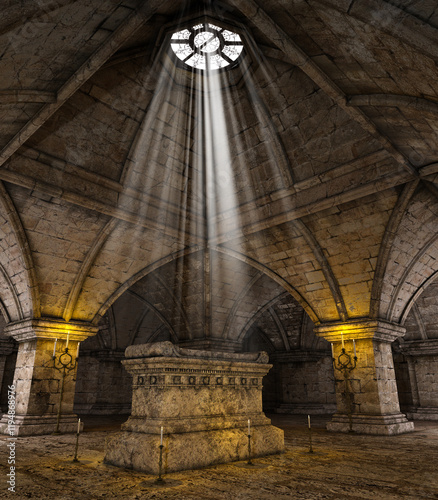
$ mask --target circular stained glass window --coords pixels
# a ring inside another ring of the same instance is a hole
[[[187,65],[200,70],[224,68],[235,63],[242,53],[243,47],[243,43],[241,38],[238,34],[210,23],[206,22],[195,25],[189,29],[184,29],[173,34],[171,38],[171,47],[176,56]]]

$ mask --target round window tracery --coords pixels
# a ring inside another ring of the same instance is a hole
[[[172,35],[171,40],[171,47],[176,56],[184,63],[194,68],[202,70],[211,69],[215,70],[226,67],[235,63],[242,53],[243,47],[243,42],[239,34],[215,25],[211,23],[205,22],[177,32]]]

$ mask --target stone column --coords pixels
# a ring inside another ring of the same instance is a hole
[[[131,406],[131,398],[132,378],[126,371],[121,361],[124,359],[124,351],[107,350],[96,354],[99,364],[97,394],[96,401],[90,409],[89,413],[95,415],[124,414],[130,414]]]
[[[326,429],[333,431],[346,432],[350,431],[369,434],[394,435],[414,430],[413,422],[409,422],[404,414],[400,412],[399,402],[392,354],[391,343],[396,339],[404,335],[405,331],[401,326],[381,321],[366,320],[368,321],[353,321],[319,326],[315,328],[316,334],[324,338],[333,344],[334,358],[334,365],[339,367],[340,363],[346,363],[350,356],[351,366],[356,366],[350,371],[340,371],[334,368],[337,402],[337,411]],[[355,340],[357,359],[355,363],[353,340]],[[342,342],[344,342],[344,353],[342,349]]]
[[[412,418],[415,420],[438,420],[438,339],[424,340],[408,341],[400,344],[400,351],[407,357],[413,400]]]
[[[13,342],[10,338],[3,339],[5,338],[0,338],[0,390],[3,384],[4,373],[6,365],[7,356],[13,353],[14,347]]]
[[[75,432],[77,428],[77,417],[73,413],[73,404],[75,387],[77,352],[78,344],[90,336],[96,334],[98,329],[89,325],[49,320],[26,320],[7,325],[4,333],[14,338],[19,344],[13,384],[15,389],[15,405],[14,428],[11,430],[11,417],[5,414],[0,422],[0,433],[8,434],[12,431],[16,436],[53,433],[58,427],[59,432]],[[63,373],[61,361],[68,365],[69,370]],[[53,357],[56,338],[56,351]],[[68,349],[66,346],[68,335]]]
[[[336,411],[335,388],[331,356],[327,351],[315,351],[295,350],[297,351],[279,352],[275,353],[270,357],[273,362],[280,364],[281,376],[282,401],[275,413],[290,414],[300,414],[309,415],[334,413]]]

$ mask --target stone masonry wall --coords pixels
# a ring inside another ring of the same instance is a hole
[[[438,355],[422,356],[415,364],[415,368],[420,404],[423,407],[438,407],[438,380],[437,376],[438,370]]]
[[[282,404],[280,408],[288,409],[292,413],[330,413],[334,411],[336,403],[336,398],[332,363],[330,357],[324,357],[315,362],[315,360],[290,363],[281,363],[280,367],[281,375],[281,380]]]

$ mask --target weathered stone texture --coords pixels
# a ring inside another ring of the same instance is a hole
[[[183,1],[49,1],[5,2],[0,28],[2,87],[0,91],[0,178],[12,200],[0,216],[0,310],[8,322],[42,317],[98,323],[108,310],[98,340],[88,341],[87,354],[119,351],[127,346],[160,339],[234,352],[262,342],[272,354],[325,350],[328,344],[311,336],[301,306],[316,325],[352,319],[406,323],[408,331],[406,342],[434,342],[438,337],[433,280],[438,270],[437,214],[438,107],[436,13],[432,2],[379,2],[252,0],[224,1],[246,48],[242,58],[225,71],[207,75],[176,65],[167,52],[173,22],[180,18]],[[365,429],[373,411],[379,413],[374,422],[396,433],[407,427],[403,416],[389,417],[398,410],[388,339],[358,338],[359,362],[354,380],[357,429]],[[33,391],[40,383],[26,371],[42,369],[43,338],[20,348],[17,373],[30,398],[20,401],[24,411],[49,411],[58,380],[42,370],[39,402]],[[93,384],[79,386],[83,408],[112,401],[111,384],[125,383],[117,361],[100,359],[100,374],[88,355],[82,367],[105,380],[98,399]],[[313,382],[307,396],[317,398],[316,365],[306,361],[306,368],[296,374],[303,390],[305,377]],[[426,362],[427,376],[421,371],[416,395],[412,384],[412,399],[418,399],[425,386],[435,388],[434,363]],[[338,383],[338,408],[345,410],[342,381]],[[339,428],[345,430],[345,414],[339,416]],[[224,12],[211,13],[220,25]],[[269,383],[275,392],[275,373]]]
[[[49,200],[41,199],[38,192],[31,193],[21,188],[13,187],[10,192],[15,204],[20,211],[23,225],[26,231],[33,256],[37,278],[39,283],[40,299],[43,314],[48,316],[62,317],[69,293],[88,251],[92,245],[96,236],[107,221],[107,217],[90,212],[73,205],[61,202],[54,203]]]
[[[158,472],[157,450],[153,447],[154,441],[158,444],[161,428],[165,429],[166,442],[167,472],[176,471],[241,459],[248,453],[244,436],[248,434],[247,421],[251,419],[254,442],[253,457],[282,452],[284,448],[283,432],[270,425],[270,420],[263,415],[261,398],[262,378],[272,366],[263,363],[267,358],[266,353],[237,355],[180,349],[176,352],[171,342],[146,345],[129,347],[126,352],[127,359],[122,363],[133,377],[132,413],[127,422],[122,425],[122,432],[107,440],[105,459],[107,463],[154,473]]]
[[[438,206],[434,198],[426,190],[422,190],[417,193],[399,227],[390,252],[383,283],[380,311],[381,315],[394,319],[398,319],[406,306],[407,302],[418,289],[437,269],[435,239],[433,235],[437,233],[436,220],[436,215],[438,211]]]
[[[21,319],[24,315],[28,315],[32,314],[32,303],[29,289],[32,284],[29,281],[29,277],[27,273],[20,243],[17,239],[8,220],[0,215],[0,264],[2,268],[0,275],[0,279],[2,283],[2,301],[10,317],[8,319],[13,321]]]
[[[438,371],[438,355],[428,356],[422,357],[415,362],[415,367],[420,403],[421,407],[433,407],[438,411],[438,379],[437,375]]]
[[[396,200],[396,193],[387,193],[386,199],[373,196],[368,197],[358,202],[353,202],[339,206],[335,209],[305,218],[305,223],[309,227],[324,250],[328,261],[338,282],[350,318],[368,316],[373,278],[381,241],[392,209]]]
[[[254,234],[241,241],[227,243],[227,247],[241,252],[262,263],[281,277],[298,291],[302,297],[312,304],[318,316],[325,319],[334,319],[338,318],[336,307],[331,294],[326,285],[324,276],[312,250],[303,238],[291,224],[284,224],[275,228]],[[288,248],[282,245],[287,242]],[[322,286],[314,286],[322,282]]]
[[[282,413],[302,413],[306,414],[323,413],[329,413],[334,411],[336,407],[335,385],[333,374],[333,368],[331,358],[327,357],[317,359],[317,358],[306,360],[306,355],[310,357],[308,353],[295,353],[296,358],[302,356],[303,361],[296,360],[287,362],[287,357],[280,362],[282,390],[282,402],[278,411]]]

